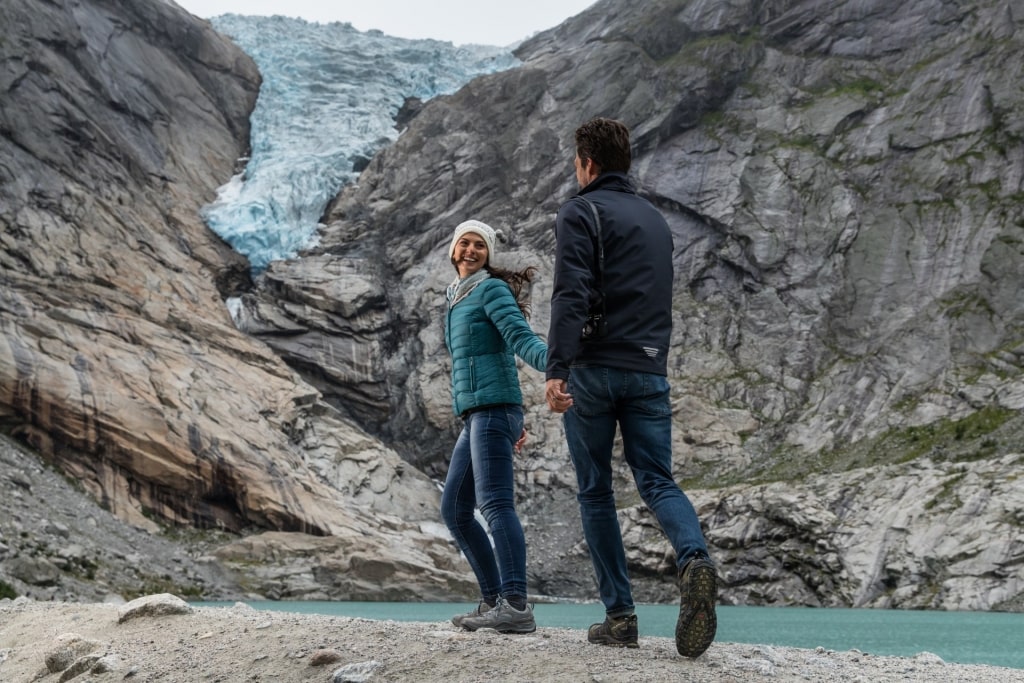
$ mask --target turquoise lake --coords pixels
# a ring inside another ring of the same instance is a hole
[[[853,649],[876,655],[913,656],[922,652],[932,653],[951,663],[992,665],[1024,669],[1024,613],[875,610],[863,609],[723,606],[717,609],[719,625],[716,640],[722,642],[759,644],[842,651]],[[452,615],[472,609],[476,603],[425,603],[282,601],[248,601],[255,609],[400,621],[447,622]],[[558,604],[538,603],[534,605],[537,626],[585,630],[592,623],[603,619],[603,608],[598,604]],[[641,636],[673,637],[678,608],[670,605],[638,605],[637,610]],[[231,606],[229,602],[206,602],[195,604],[209,606]]]

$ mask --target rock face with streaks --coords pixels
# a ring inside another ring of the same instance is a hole
[[[261,342],[236,330],[223,300],[250,284],[248,265],[199,220],[199,208],[229,175],[245,149],[261,78],[252,61],[231,42],[172,3],[151,1],[126,4],[101,0],[42,3],[14,0],[0,7],[4,36],[0,44],[0,284],[0,425],[77,482],[104,507],[136,525],[153,530],[161,524],[241,531],[252,528],[359,537],[382,525],[377,516],[382,510],[402,521],[387,521],[381,537],[394,537],[404,523],[416,532],[419,520],[436,518],[437,486],[322,400],[320,393]],[[411,544],[388,541],[376,545],[381,560],[415,564],[429,583],[459,560],[448,539],[435,534]],[[41,576],[27,556],[9,558],[26,575]]]

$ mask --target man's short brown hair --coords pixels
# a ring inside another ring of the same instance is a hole
[[[575,132],[576,154],[584,161],[590,158],[599,168],[600,172],[617,172],[628,173],[631,165],[630,141],[628,128],[621,121],[600,117],[596,117],[581,125]]]

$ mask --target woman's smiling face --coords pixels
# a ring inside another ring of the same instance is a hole
[[[468,232],[460,237],[455,246],[453,254],[453,259],[460,278],[465,278],[481,270],[487,262],[489,254],[486,242],[478,233]]]

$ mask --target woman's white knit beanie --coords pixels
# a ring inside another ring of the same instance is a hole
[[[490,226],[478,220],[468,220],[459,224],[455,229],[449,248],[449,259],[453,258],[456,245],[461,237],[467,233],[474,233],[480,235],[486,243],[488,250],[488,261],[494,258],[495,250],[495,246],[498,234],[496,230]]]

